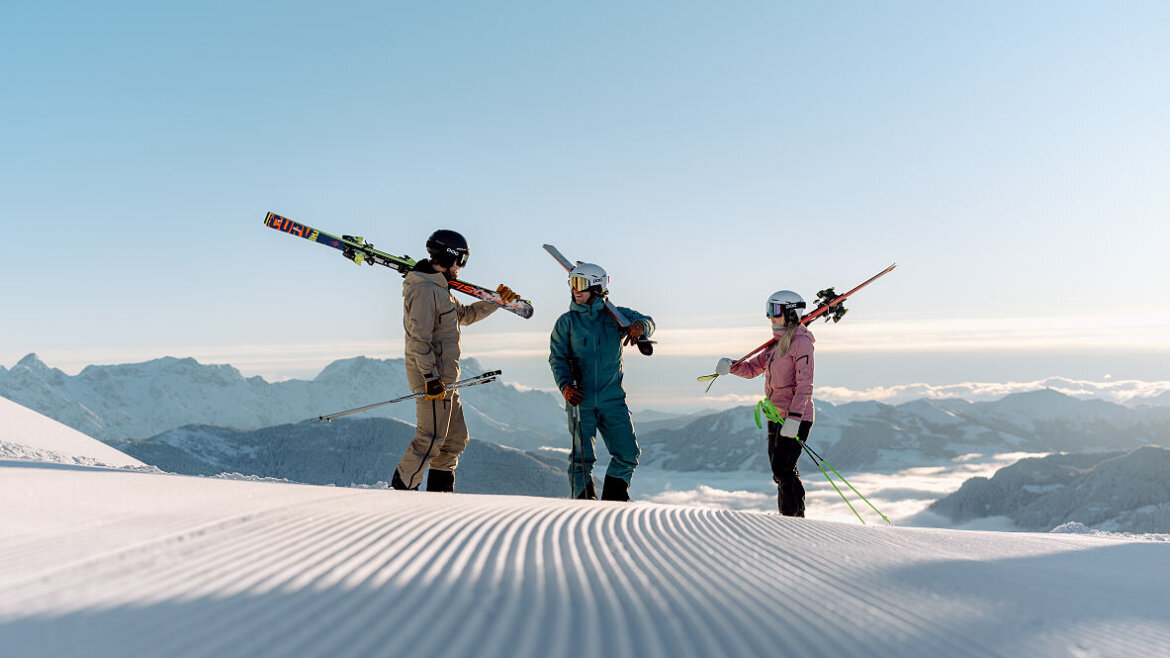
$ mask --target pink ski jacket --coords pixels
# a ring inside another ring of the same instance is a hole
[[[795,331],[788,353],[778,357],[779,341],[750,360],[733,363],[731,373],[747,379],[753,378],[766,371],[765,394],[785,417],[814,422],[814,404],[812,396],[814,375],[814,335],[802,324]],[[783,336],[782,332],[777,332],[777,337]]]

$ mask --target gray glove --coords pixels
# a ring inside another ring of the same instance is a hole
[[[724,357],[720,359],[715,370],[716,374],[723,376],[729,374],[733,363],[732,359]]]
[[[801,419],[789,417],[785,421],[780,428],[779,435],[786,438],[796,438],[798,434]]]

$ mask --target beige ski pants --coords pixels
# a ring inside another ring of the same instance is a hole
[[[428,400],[423,397],[416,399],[416,433],[398,465],[397,471],[402,481],[411,489],[419,487],[422,483],[428,467],[439,470],[454,471],[458,464],[459,457],[467,446],[469,435],[465,422],[458,391],[448,391],[445,400]]]

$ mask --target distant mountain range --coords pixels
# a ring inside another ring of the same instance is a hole
[[[978,477],[966,481],[958,491],[933,503],[929,510],[949,516],[956,524],[991,517],[1008,517],[1020,530],[1047,531],[1067,523],[1079,523],[1099,530],[1141,533],[1170,533],[1170,449],[1146,445],[1132,451],[1052,455],[1044,458],[1024,459],[998,471],[991,479]]]
[[[836,468],[882,470],[935,463],[971,453],[1042,452],[1100,450],[1128,450],[1145,444],[1170,445],[1170,409],[1159,407],[1132,408],[1097,400],[1078,400],[1050,389],[1010,395],[998,401],[973,403],[957,399],[915,401],[893,406],[877,402],[856,402],[838,406],[818,401],[810,444]],[[765,435],[755,424],[752,407],[744,406],[694,419],[680,428],[654,429],[638,433],[643,449],[643,462],[676,471],[729,471],[741,469],[768,471]]]
[[[112,447],[168,472],[195,475],[234,473],[287,479],[301,483],[344,486],[388,484],[400,457],[414,434],[414,426],[396,419],[369,418],[361,419],[340,419],[328,424],[307,421],[250,431],[192,424],[148,439],[124,439],[107,441]],[[535,452],[528,453],[472,439],[457,469],[456,490],[460,492],[564,497],[568,495],[567,463],[563,457]]]
[[[245,378],[231,365],[203,365],[190,358],[163,358],[136,364],[89,366],[73,377],[46,365],[32,353],[6,371],[0,368],[0,395],[101,440],[147,438],[189,424],[205,424],[251,430],[292,423],[409,394],[402,359],[381,360],[359,357],[332,362],[314,379],[270,383],[260,377]],[[560,396],[505,383],[495,383],[468,388],[461,393],[469,429],[475,438],[526,450],[546,445],[561,445],[568,441]],[[408,401],[365,412],[362,417],[396,418],[414,423],[414,402]],[[486,370],[475,359],[462,360],[463,372],[469,376]]]
[[[259,377],[246,378],[230,365],[201,365],[193,359],[162,358],[144,363],[87,367],[74,377],[49,367],[31,353],[10,370],[0,369],[0,395],[111,444],[124,439],[148,439],[188,425],[208,425],[248,432],[279,426],[294,427],[305,419],[403,395],[407,392],[403,361],[357,357],[333,362],[314,379],[270,383]],[[920,400],[894,406],[876,402],[856,402],[837,406],[820,401],[810,443],[836,468],[882,470],[943,463],[968,453],[1126,451],[1145,444],[1170,445],[1170,407],[1128,407],[1097,400],[1078,400],[1050,389],[1010,395],[998,401],[973,403],[958,399]],[[636,429],[643,448],[642,465],[677,471],[768,471],[764,433],[755,426],[751,406],[719,412],[677,416],[642,414]],[[473,438],[523,450],[534,450],[542,446],[569,447],[564,413],[559,395],[495,382],[464,391],[466,413]],[[394,418],[413,424],[414,403],[404,402],[365,413],[360,418]],[[473,359],[463,360],[464,372],[471,375],[485,369]],[[200,430],[201,437],[228,430]],[[600,449],[599,464],[604,466],[606,452]]]

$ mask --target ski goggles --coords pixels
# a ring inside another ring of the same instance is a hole
[[[586,291],[593,285],[588,278],[579,276],[574,276],[569,278],[569,285],[573,291]]]
[[[774,303],[770,302],[767,306],[767,317],[781,317],[785,315],[786,310],[791,309],[803,310],[806,306],[804,302],[794,303],[796,304],[780,303]]]
[[[469,255],[467,251],[461,251],[449,248],[445,249],[447,257],[446,259],[452,262],[452,266],[464,267],[468,260]]]

